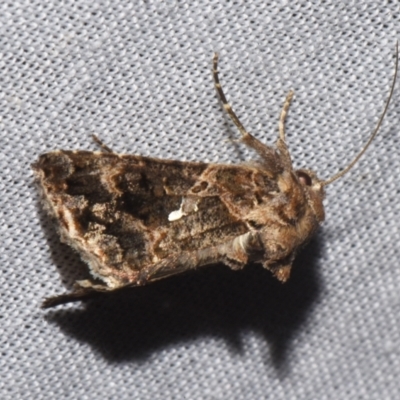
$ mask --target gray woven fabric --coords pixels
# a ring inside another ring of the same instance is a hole
[[[400,399],[400,231],[400,144],[399,135],[400,103],[398,89],[379,135],[353,172],[329,187],[325,204],[327,217],[316,237],[296,260],[292,280],[283,286],[257,265],[237,273],[219,266],[83,305],[76,303],[45,312],[38,307],[44,297],[65,291],[72,281],[83,274],[83,264],[71,249],[61,244],[49,218],[42,212],[30,165],[40,154],[53,149],[97,149],[90,136],[94,132],[116,151],[167,158],[219,162],[245,162],[255,155],[234,140],[239,134],[225,116],[215,94],[210,70],[213,51],[220,51],[221,79],[228,97],[247,129],[265,142],[272,143],[276,137],[278,116],[286,93],[293,87],[296,93],[287,124],[288,141],[296,167],[311,167],[326,179],[349,162],[365,142],[378,119],[389,90],[394,64],[394,47],[400,22],[398,2],[354,1],[233,1],[59,1],[24,0],[0,3],[0,191],[1,250],[0,255],[0,399]]]

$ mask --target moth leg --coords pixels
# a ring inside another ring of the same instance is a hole
[[[295,257],[296,252],[292,252],[291,254],[279,261],[273,262],[267,260],[262,263],[264,268],[270,270],[273,274],[280,282],[285,283],[289,279],[292,267],[293,262]]]
[[[111,153],[115,153],[111,148],[106,145],[94,134],[92,134],[92,137],[95,142],[105,151]]]
[[[89,280],[81,280],[75,282],[73,291],[68,293],[64,293],[60,295],[52,296],[45,299],[42,303],[42,308],[48,308],[67,303],[79,301],[92,298],[97,297],[107,292],[110,292],[116,289],[111,289],[106,286],[101,284],[97,284]]]
[[[64,304],[72,302],[81,301],[81,300],[95,297],[100,296],[101,292],[89,289],[80,289],[69,293],[65,293],[60,295],[52,296],[44,299],[41,306],[43,309],[54,307],[58,305]]]
[[[272,153],[272,149],[268,146],[264,144],[257,139],[248,132],[240,121],[230,105],[227,100],[219,80],[218,61],[218,53],[214,53],[213,64],[213,74],[214,84],[219,97],[224,109],[241,133],[243,142],[247,145],[252,148],[257,152],[263,157],[271,158]]]

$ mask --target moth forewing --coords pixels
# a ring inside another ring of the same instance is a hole
[[[96,142],[101,145],[103,152],[78,151],[56,151],[41,155],[33,168],[42,190],[46,210],[57,220],[61,240],[75,248],[87,264],[93,279],[78,281],[73,292],[45,300],[43,308],[74,301],[96,293],[114,291],[125,287],[142,285],[193,269],[221,262],[233,269],[240,269],[250,262],[260,263],[284,283],[289,277],[293,260],[297,252],[311,237],[324,218],[324,186],[333,180],[321,181],[314,172],[306,169],[293,170],[290,154],[285,141],[285,118],[294,92],[289,92],[279,118],[279,135],[275,146],[267,146],[247,132],[226,100],[218,75],[218,57],[215,53],[213,69],[215,87],[225,109],[241,133],[243,142],[257,152],[261,160],[251,165],[226,165],[175,161],[115,153],[96,138]],[[391,92],[381,120],[386,112],[392,93],[397,71],[397,60],[396,71]]]

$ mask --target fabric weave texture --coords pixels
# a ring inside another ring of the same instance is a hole
[[[239,135],[219,103],[213,87],[211,65],[214,50],[220,52],[220,78],[228,98],[245,127],[259,139],[272,144],[276,138],[279,113],[288,90],[296,92],[287,120],[287,138],[295,166],[311,168],[327,179],[353,159],[374,128],[387,98],[394,69],[394,50],[400,24],[399,3],[371,1],[191,1],[62,1],[19,0],[0,4],[0,227],[1,231],[0,272],[0,399],[394,399],[400,397],[400,134],[400,98],[397,84],[392,104],[377,138],[352,172],[327,188],[326,219],[315,237],[297,258],[291,280],[283,286],[258,265],[252,265],[239,273],[219,265],[117,295],[42,311],[39,304],[44,297],[65,292],[74,280],[85,275],[85,266],[73,250],[61,243],[51,220],[43,210],[30,166],[41,153],[57,149],[99,150],[90,137],[94,132],[115,151],[164,158],[238,164],[256,159],[255,154],[238,141]]]

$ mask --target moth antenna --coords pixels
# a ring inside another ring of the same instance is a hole
[[[280,115],[279,124],[279,138],[284,142],[286,141],[285,126],[285,122],[288,111],[292,100],[294,95],[294,91],[290,90],[285,100],[285,102]]]
[[[242,136],[242,141],[247,145],[252,148],[261,155],[264,159],[269,160],[273,157],[272,150],[270,147],[264,144],[257,139],[247,131],[228,102],[225,95],[221,84],[219,80],[218,61],[218,53],[215,52],[213,59],[213,70],[212,70],[215,88],[225,111],[239,130]]]
[[[362,156],[368,148],[376,136],[382,124],[384,118],[387,112],[394,90],[397,77],[398,67],[398,40],[396,43],[396,55],[395,70],[388,99],[387,100],[383,111],[378,122],[376,127],[370,136],[367,142],[363,148],[359,153],[347,167],[330,178],[320,183],[324,186],[330,184],[338,179],[348,172],[358,161]]]
[[[219,54],[215,51],[213,59],[213,76],[215,88],[222,103],[223,107],[231,119],[239,130],[243,138],[249,137],[249,134],[237,116],[228,102],[225,95],[219,80],[218,61]]]

